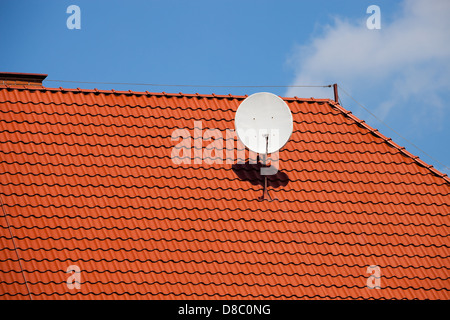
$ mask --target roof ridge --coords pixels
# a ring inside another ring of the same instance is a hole
[[[213,93],[209,94],[189,93],[184,93],[180,92],[176,93],[158,92],[141,91],[123,90],[117,90],[113,89],[109,90],[100,90],[96,88],[92,89],[70,88],[65,88],[61,87],[57,88],[22,85],[0,84],[0,89],[24,90],[37,91],[65,92],[84,93],[104,94],[127,95],[152,95],[156,96],[185,97],[217,98],[222,99],[244,99],[249,96],[247,95],[217,94]],[[318,102],[328,102],[332,100],[328,99],[312,98],[286,97],[279,96],[287,101]]]
[[[359,126],[363,127],[370,131],[374,135],[384,140],[384,142],[400,151],[405,156],[412,159],[419,165],[426,168],[434,174],[441,178],[450,183],[450,177],[446,174],[442,173],[431,165],[428,164],[422,160],[418,157],[407,151],[405,147],[402,147],[393,141],[392,139],[385,136],[377,129],[373,128],[364,121],[352,114],[352,112],[347,110],[334,100],[329,100],[329,104],[334,107],[341,112],[347,117],[351,119],[356,122]]]

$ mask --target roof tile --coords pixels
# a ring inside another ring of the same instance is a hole
[[[169,155],[178,141],[170,139],[174,129],[185,128],[193,135],[194,121],[201,121],[203,128],[233,129],[234,113],[245,96],[154,93],[146,92],[42,88],[0,85],[0,194],[6,215],[0,218],[0,270],[1,276],[0,297],[4,299],[27,298],[47,299],[88,298],[156,298],[319,299],[448,299],[448,224],[450,179],[400,147],[331,100],[285,98],[294,117],[294,131],[290,140],[280,153],[280,170],[288,180],[269,188],[276,201],[257,201],[262,191],[254,171],[237,175],[232,164],[175,164]],[[66,284],[68,265],[79,265],[82,276],[81,289],[69,290]],[[380,266],[382,290],[367,289],[367,267]],[[210,143],[202,142],[203,149]]]

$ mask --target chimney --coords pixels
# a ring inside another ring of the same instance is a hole
[[[45,74],[26,73],[4,72],[0,72],[0,84],[15,85],[22,85],[42,87],[43,86],[42,81],[49,75]]]

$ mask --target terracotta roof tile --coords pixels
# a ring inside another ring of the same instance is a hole
[[[5,214],[0,219],[0,298],[5,299],[29,298],[30,293],[34,299],[100,298],[205,299],[373,299],[449,299],[448,217],[450,202],[450,179],[388,139],[333,101],[316,99],[284,98],[293,112],[294,130],[291,139],[280,153],[280,172],[269,180],[271,195],[278,199],[272,202],[256,200],[261,194],[259,167],[226,163],[175,164],[171,158],[172,149],[178,142],[170,139],[174,129],[184,128],[193,133],[195,121],[201,121],[203,129],[234,129],[234,113],[245,96],[153,93],[109,90],[91,90],[0,85],[0,194]],[[367,288],[367,267],[378,265],[381,271],[381,290]],[[81,289],[71,289],[66,286],[69,265],[77,265],[81,270]]]

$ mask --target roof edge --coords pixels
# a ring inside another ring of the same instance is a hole
[[[415,161],[419,165],[426,168],[431,172],[439,177],[444,179],[446,182],[450,183],[450,177],[446,174],[442,173],[431,165],[428,164],[422,160],[418,157],[407,151],[405,147],[402,147],[393,141],[392,138],[389,138],[383,135],[378,129],[374,129],[363,120],[360,119],[353,115],[352,112],[347,110],[340,105],[335,101],[330,99],[329,101],[330,105],[338,110],[346,116],[355,121],[358,125],[363,127],[370,131],[374,135],[384,140],[384,142],[393,147],[399,150],[402,154]]]

